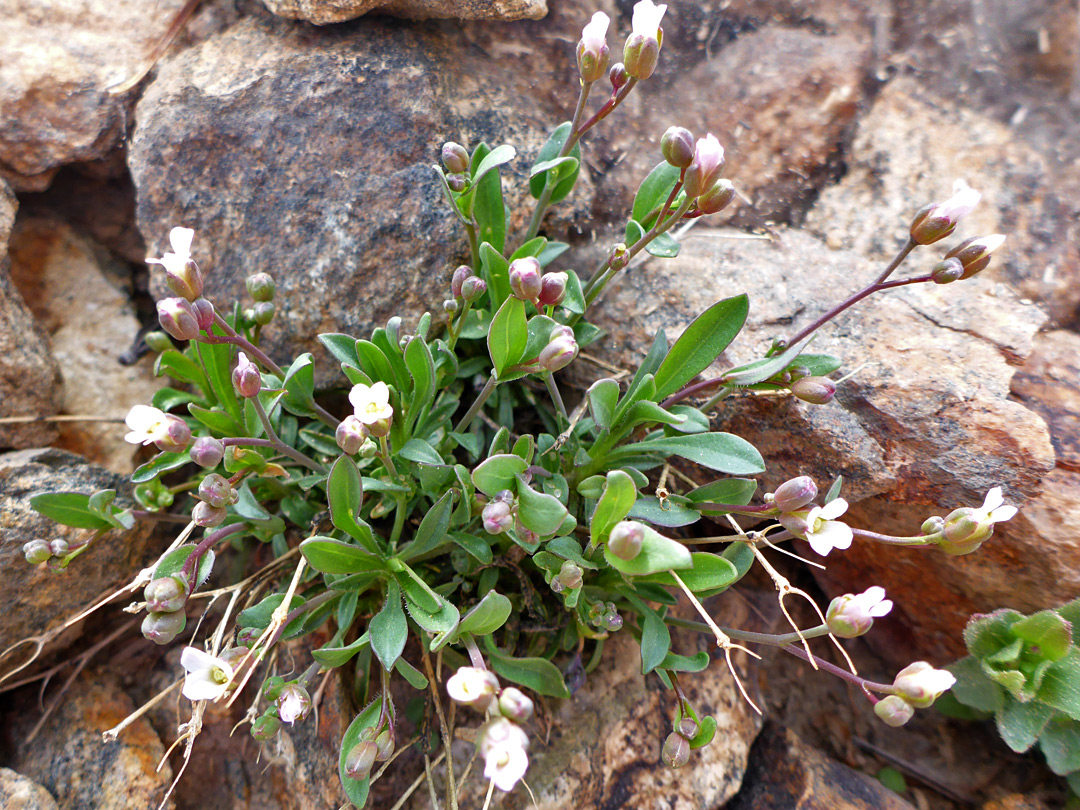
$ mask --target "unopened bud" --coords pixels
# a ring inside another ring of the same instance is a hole
[[[484,280],[476,276],[472,276],[467,278],[462,282],[461,291],[462,298],[468,302],[475,302],[485,293],[487,288]]]
[[[712,188],[719,178],[725,166],[724,150],[718,139],[710,133],[696,141],[692,161],[690,165],[683,174],[683,189],[688,197],[699,197]]]
[[[644,36],[640,34],[632,34],[627,39],[624,46],[623,61],[627,75],[640,80],[648,79],[653,73],[657,65],[661,45],[657,39]]]
[[[935,265],[931,272],[931,277],[934,283],[939,284],[946,284],[954,282],[962,278],[964,274],[964,269],[962,264],[958,258],[948,258]]]
[[[262,301],[255,304],[252,311],[252,318],[257,325],[265,326],[272,322],[275,312],[275,306],[273,302],[269,301]]]
[[[447,183],[452,192],[459,193],[464,192],[468,185],[468,178],[466,174],[462,173],[458,174],[451,174],[447,176]]]
[[[620,270],[626,267],[629,262],[629,252],[627,246],[623,243],[617,243],[610,252],[608,265],[614,270]]]
[[[561,326],[552,330],[549,342],[541,351],[538,360],[540,366],[544,369],[551,372],[557,371],[569,365],[577,355],[579,348],[572,331],[569,327]]]
[[[175,346],[170,338],[165,332],[156,330],[147,333],[144,337],[144,342],[150,350],[160,353],[175,348]]]
[[[273,714],[264,714],[257,718],[252,724],[250,732],[253,738],[260,741],[264,741],[274,738],[280,729],[281,723],[278,717]]]
[[[451,285],[451,293],[456,298],[462,297],[462,285],[467,278],[474,276],[472,268],[467,265],[460,265],[455,270],[452,276]]]
[[[892,727],[902,727],[914,716],[915,708],[902,698],[896,695],[889,695],[877,702],[874,707],[874,712],[883,722]]]
[[[676,732],[672,732],[666,739],[663,745],[662,752],[662,759],[665,764],[672,768],[680,768],[688,763],[690,755],[690,748],[689,741],[683,736]]]
[[[224,447],[221,441],[213,437],[205,436],[195,440],[189,451],[189,455],[192,461],[203,468],[214,468],[220,463],[224,455]]]
[[[141,626],[142,635],[149,640],[160,645],[164,645],[173,641],[184,629],[186,625],[186,614],[181,610],[176,612],[166,613],[149,613],[144,619]]]
[[[715,214],[726,208],[733,200],[736,193],[735,188],[731,181],[723,178],[718,180],[706,193],[697,198],[697,207],[704,214]]]
[[[672,126],[667,129],[661,139],[661,152],[666,161],[673,166],[682,169],[689,167],[693,159],[694,153],[694,138],[690,131],[682,127]]]
[[[266,700],[276,702],[280,694],[286,683],[283,677],[279,675],[274,675],[266,678],[263,683],[262,688],[262,695]]]
[[[346,757],[345,762],[345,773],[348,778],[359,780],[365,779],[369,776],[378,754],[378,747],[374,741],[362,741],[353,746]]]
[[[381,762],[387,761],[394,753],[396,745],[393,733],[390,728],[386,728],[376,737],[375,741],[377,749],[376,761]]]
[[[176,261],[162,264],[165,269],[167,286],[175,295],[187,300],[192,301],[200,297],[203,291],[203,279],[197,265],[189,259],[185,261]]]
[[[42,539],[36,539],[23,544],[23,552],[27,562],[33,565],[41,564],[48,561],[53,556],[49,542]]]
[[[170,452],[179,452],[185,449],[191,441],[191,430],[185,421],[179,417],[171,414],[166,414],[164,418],[165,430],[163,435],[154,441],[155,446],[161,451]]]
[[[166,576],[152,580],[144,589],[144,598],[147,604],[147,610],[152,613],[171,613],[182,609],[187,601],[189,593],[186,581],[178,576]]]
[[[218,473],[211,473],[202,480],[198,489],[198,497],[214,508],[225,506],[236,501],[236,494],[228,479]]]
[[[365,423],[366,430],[369,436],[377,439],[388,436],[392,427],[393,417],[389,415],[369,424]]]
[[[452,315],[458,312],[460,307],[458,303],[455,299],[444,299],[442,303],[442,308],[445,313]]]
[[[961,181],[954,183],[954,192],[952,197],[944,202],[934,203],[924,207],[916,215],[911,225],[910,234],[913,241],[921,245],[927,245],[946,237],[952,233],[959,220],[972,211],[982,196]]]
[[[199,501],[192,510],[191,518],[194,523],[200,527],[209,528],[218,526],[224,521],[227,516],[227,511],[224,506],[214,507],[203,501]]]
[[[362,458],[367,459],[374,458],[378,453],[379,449],[377,443],[370,438],[367,438],[360,448],[359,453]]]
[[[484,506],[482,513],[483,526],[486,532],[493,535],[501,534],[511,528],[514,522],[511,506],[507,503],[500,501],[493,501]]]
[[[291,724],[297,720],[306,717],[311,708],[312,703],[310,695],[305,688],[297,683],[288,683],[282,689],[277,698],[278,715],[282,721]]]
[[[70,551],[70,545],[66,540],[60,539],[55,539],[48,544],[52,555],[56,557],[65,557]]]
[[[698,724],[692,717],[684,716],[680,721],[676,729],[677,732],[688,740],[692,739],[698,734],[699,728]]]
[[[232,372],[232,381],[235,389],[240,396],[248,398],[257,396],[262,386],[261,374],[255,364],[251,362],[243,352],[239,352],[237,365]]]
[[[470,158],[467,150],[460,144],[453,142],[447,142],[443,144],[441,151],[441,160],[444,167],[448,173],[455,174],[460,174],[468,171]]]
[[[533,256],[518,258],[509,264],[509,283],[512,294],[517,298],[524,301],[533,301],[539,296],[542,286],[542,269],[538,260]]]
[[[574,589],[580,587],[583,580],[583,571],[577,564],[570,560],[563,561],[563,563],[557,578],[561,585],[567,589]]]
[[[344,454],[351,456],[359,452],[368,435],[366,427],[355,415],[350,415],[340,422],[335,432],[335,441]]]
[[[161,326],[169,335],[178,340],[193,340],[199,335],[200,330],[197,316],[190,302],[182,298],[166,298],[157,303],[158,320]]]
[[[999,234],[974,238],[966,240],[948,252],[945,256],[945,260],[958,259],[963,267],[962,279],[968,279],[980,272],[989,264],[992,253],[1004,243],[1006,236]]]
[[[813,376],[799,379],[792,384],[790,390],[795,397],[810,404],[823,405],[831,401],[836,394],[836,384],[828,377]]]
[[[612,610],[604,615],[602,623],[605,628],[611,632],[615,632],[621,629],[623,625],[623,619],[616,611]]]
[[[935,669],[928,662],[920,661],[911,664],[900,671],[894,679],[893,686],[904,700],[917,708],[927,708],[941,695],[956,683],[955,677],[948,671]]]
[[[245,282],[247,290],[252,299],[257,302],[269,302],[273,300],[276,292],[276,286],[272,277],[268,274],[264,272],[258,272],[246,278]]]
[[[611,66],[608,72],[608,77],[609,81],[612,85],[613,89],[618,90],[622,88],[629,80],[630,76],[626,70],[625,66],[621,61]]]
[[[546,274],[542,277],[541,290],[538,297],[539,304],[543,306],[554,306],[562,303],[565,297],[566,286],[569,278],[567,272],[555,272]]]
[[[516,687],[507,687],[499,693],[498,706],[499,710],[502,715],[518,723],[526,722],[532,715],[534,710],[534,702]]]
[[[808,476],[800,476],[789,480],[778,487],[773,496],[773,505],[783,512],[792,512],[811,503],[817,497],[818,489],[813,479]]]
[[[608,540],[608,549],[615,557],[627,561],[633,560],[640,554],[645,534],[644,525],[636,521],[621,521],[611,530]]]
[[[942,532],[945,526],[945,519],[939,516],[933,516],[924,521],[920,528],[921,534],[926,535],[932,535]]]

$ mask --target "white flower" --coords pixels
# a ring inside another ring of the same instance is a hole
[[[915,662],[901,670],[894,679],[893,685],[900,696],[917,708],[928,708],[940,695],[952,687],[957,681],[949,671],[934,669],[928,662]]]
[[[592,17],[590,22],[583,27],[581,39],[584,50],[592,53],[597,54],[606,46],[606,38],[610,20],[604,12],[596,11]]]
[[[159,441],[168,439],[169,434],[167,417],[165,413],[154,407],[139,404],[132,407],[125,419],[126,426],[131,430],[125,437],[125,441],[134,444],[147,445]]]
[[[867,632],[873,624],[873,619],[887,615],[893,607],[893,602],[884,598],[885,590],[877,585],[858,595],[848,594],[838,597],[831,602],[826,613],[826,620],[832,634],[845,638],[854,638]]]
[[[932,215],[936,217],[943,217],[954,223],[970,213],[977,205],[981,198],[981,194],[968,186],[964,180],[960,179],[954,181],[953,196],[947,200],[936,205]]]
[[[528,757],[526,751],[528,744],[528,737],[522,729],[504,717],[498,717],[488,722],[481,730],[478,744],[480,752],[485,760],[485,777],[495,782],[496,787],[508,792],[523,778],[528,766]]]
[[[447,682],[446,687],[448,695],[456,702],[466,705],[476,706],[481,709],[485,709],[498,692],[499,684],[497,677],[491,672],[487,670],[469,666],[462,666]]]
[[[667,9],[667,4],[657,5],[650,0],[640,0],[634,7],[632,17],[632,34],[643,36],[648,39],[658,40],[660,23]]]
[[[1018,513],[1017,507],[1010,505],[1005,505],[1001,487],[993,487],[988,492],[981,507],[976,509],[972,517],[980,524],[991,524],[1008,521]]]
[[[366,425],[372,425],[384,419],[390,419],[393,415],[393,409],[389,402],[389,387],[383,382],[379,381],[370,386],[359,384],[355,385],[349,395],[350,402],[353,406],[356,417]]]
[[[805,519],[808,525],[805,531],[805,538],[817,554],[825,556],[833,549],[847,549],[852,545],[853,533],[849,526],[834,519],[847,512],[848,504],[844,498],[837,498],[822,506],[815,506],[810,510]]]
[[[185,697],[192,701],[205,700],[215,700],[223,695],[234,675],[234,671],[231,665],[225,661],[197,648],[189,646],[184,648],[181,655],[181,664],[186,671],[186,675],[182,692]]]
[[[194,232],[191,228],[175,227],[171,229],[169,237],[173,252],[164,254],[161,259],[147,258],[147,263],[160,265],[164,266],[167,272],[178,275],[183,273],[188,263],[191,259],[190,251]]]
[[[307,715],[312,705],[310,696],[305,688],[296,684],[287,684],[282,690],[277,700],[278,714],[281,721],[291,724]]]

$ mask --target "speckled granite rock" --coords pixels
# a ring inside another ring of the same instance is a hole
[[[0,805],[7,810],[57,810],[56,802],[46,789],[29,778],[7,768],[0,768]]]
[[[524,19],[539,19],[547,13],[547,0],[263,0],[269,10],[283,17],[306,20],[320,25],[346,21],[371,12],[419,20],[434,18],[510,21]]]

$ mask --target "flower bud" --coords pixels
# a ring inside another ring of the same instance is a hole
[[[467,175],[462,173],[463,174],[453,174],[446,176],[447,184],[452,192],[459,193],[465,191],[468,186],[468,179]]]
[[[810,404],[823,405],[831,401],[835,395],[836,385],[830,378],[818,376],[800,378],[792,384],[790,390],[795,397]]]
[[[280,694],[286,683],[283,677],[279,675],[274,675],[266,678],[263,683],[261,691],[264,698],[269,701],[276,702]]]
[[[673,166],[682,169],[689,167],[694,157],[694,141],[692,133],[683,127],[673,126],[667,129],[661,139],[661,152],[666,161]]]
[[[627,39],[624,46],[623,59],[626,73],[633,78],[640,80],[649,79],[657,66],[660,47],[658,39],[632,33]]]
[[[311,708],[312,703],[308,691],[297,683],[288,683],[281,690],[276,701],[279,716],[282,721],[291,724],[297,720],[306,717]]]
[[[345,773],[349,778],[358,780],[365,779],[369,776],[378,754],[378,747],[374,741],[360,741],[349,752],[345,760]]]
[[[962,278],[964,273],[964,269],[960,260],[956,258],[948,258],[937,264],[931,271],[931,277],[934,283],[939,284],[946,284],[951,283]]]
[[[609,48],[606,39],[607,32],[610,20],[607,14],[598,11],[594,13],[590,22],[582,29],[582,36],[577,45],[577,63],[582,82],[591,83],[601,78],[607,69],[610,57]]]
[[[22,549],[27,562],[33,565],[41,564],[49,560],[53,555],[49,542],[42,539],[35,539],[24,544]]]
[[[178,340],[191,340],[197,337],[200,331],[197,316],[190,302],[182,298],[167,298],[157,302],[157,310],[160,325],[169,335]]]
[[[150,350],[160,353],[175,348],[175,346],[167,334],[162,331],[155,330],[147,333],[144,337],[144,341],[146,345]]]
[[[623,243],[617,243],[611,250],[609,256],[609,266],[614,270],[620,270],[626,267],[629,262],[629,252],[627,246]]]
[[[232,372],[232,382],[237,393],[242,397],[249,398],[257,396],[262,386],[261,374],[255,364],[251,362],[243,352],[239,352],[237,365]]]
[[[221,524],[227,516],[227,511],[224,506],[214,507],[203,501],[201,501],[194,506],[191,516],[193,522],[200,527],[209,528],[215,527]]]
[[[181,576],[165,576],[153,580],[144,588],[144,596],[148,612],[155,613],[171,613],[182,609],[187,601],[189,593],[186,581]]]
[[[617,90],[624,86],[630,78],[623,63],[619,62],[611,66],[608,72],[608,78],[614,89]]]
[[[253,721],[250,732],[253,738],[260,741],[264,741],[274,738],[280,729],[281,724],[279,718],[273,714],[264,714],[257,718]]]
[[[507,503],[500,501],[493,501],[484,506],[482,513],[483,526],[486,532],[493,535],[498,535],[508,530],[513,526],[514,520],[511,506]]]
[[[272,322],[275,312],[275,306],[273,302],[269,301],[262,301],[256,303],[253,308],[253,319],[255,323],[261,326],[265,326]]]
[[[376,737],[375,741],[377,749],[376,761],[381,762],[387,761],[394,753],[396,745],[392,731],[389,727],[384,730]]]
[[[366,459],[374,458],[378,453],[379,447],[371,438],[367,438],[361,446],[359,452],[361,458]]]
[[[184,629],[186,625],[186,614],[181,610],[168,613],[148,613],[141,624],[141,631],[144,637],[157,644],[164,645],[173,641]]]
[[[680,721],[676,729],[677,733],[689,740],[693,739],[697,734],[699,730],[698,724],[692,717],[684,716]]]
[[[968,279],[980,272],[989,264],[992,253],[1004,243],[1006,236],[999,234],[974,238],[966,240],[948,252],[945,257],[946,261],[953,259],[958,259],[964,269],[961,279]]]
[[[573,335],[573,331],[569,327],[561,326],[553,329],[548,343],[541,352],[538,359],[539,365],[544,369],[552,372],[557,371],[567,366],[576,357],[579,348]]]
[[[772,504],[783,512],[793,512],[813,502],[818,494],[818,489],[813,479],[808,476],[800,476],[789,480],[779,486],[773,495]]]
[[[937,516],[933,516],[924,521],[920,528],[921,535],[932,535],[940,533],[944,530],[945,524],[944,518]]]
[[[66,540],[60,539],[57,539],[50,541],[49,546],[51,554],[56,557],[65,557],[70,551],[70,545]]]
[[[460,265],[455,270],[452,276],[451,285],[451,293],[456,298],[462,298],[462,285],[467,278],[474,276],[472,268],[467,265]]]
[[[539,296],[542,286],[542,269],[538,259],[530,256],[517,259],[510,263],[509,270],[509,283],[512,294],[517,298],[524,301],[533,301]]]
[[[541,279],[541,290],[538,297],[538,303],[542,306],[554,306],[562,303],[565,297],[566,286],[569,278],[567,273],[562,271],[545,274]]]
[[[826,624],[833,635],[843,638],[854,638],[865,634],[873,626],[873,619],[887,615],[892,610],[893,601],[884,599],[885,593],[883,588],[875,586],[858,595],[846,594],[832,600],[826,614]]]
[[[340,422],[335,432],[335,441],[344,454],[351,456],[359,452],[367,437],[367,430],[363,422],[354,415],[350,415]]]
[[[377,439],[389,435],[392,426],[393,416],[387,416],[370,423],[365,423],[366,430],[369,436]]]
[[[460,144],[453,142],[447,142],[443,144],[441,151],[441,160],[444,167],[447,172],[453,174],[460,174],[468,171],[470,159],[468,151]]]
[[[207,298],[197,298],[192,304],[200,330],[205,331],[209,333],[214,322],[215,312],[213,305]]]
[[[164,430],[161,436],[154,441],[155,446],[161,451],[170,452],[179,452],[185,449],[191,440],[191,429],[184,420],[172,414],[166,414],[163,421]]]
[[[583,579],[583,571],[577,564],[570,560],[565,560],[560,569],[557,579],[564,588],[569,589],[574,589],[581,586]]]
[[[900,727],[906,724],[914,715],[915,708],[902,698],[895,695],[889,695],[877,702],[874,707],[874,712],[883,722],[892,727]]]
[[[609,632],[615,632],[621,629],[623,625],[623,620],[619,613],[613,609],[604,615],[602,624]]]
[[[680,768],[687,764],[690,756],[690,748],[689,741],[683,736],[676,732],[672,732],[666,739],[662,748],[662,759],[665,764],[672,768]]]
[[[223,507],[237,500],[236,494],[228,479],[218,473],[211,473],[202,480],[198,489],[198,497],[213,507]]]
[[[216,467],[221,461],[224,455],[224,447],[221,441],[213,437],[205,436],[195,440],[189,451],[190,459],[199,466],[210,469]]]
[[[624,521],[618,523],[611,530],[608,540],[608,548],[611,554],[620,559],[627,561],[633,560],[640,554],[645,534],[644,525],[636,521]]]
[[[269,302],[273,300],[276,292],[276,286],[272,277],[268,274],[264,272],[258,272],[246,278],[245,282],[248,293],[255,302]]]
[[[461,294],[463,299],[467,302],[476,302],[486,291],[486,283],[480,278],[476,276],[471,276],[462,281]]]
[[[518,723],[526,722],[532,715],[534,710],[534,702],[516,687],[507,687],[501,691],[498,701],[499,710],[502,715]]]
[[[237,644],[242,646],[251,647],[255,644],[262,632],[259,628],[251,627],[246,627],[238,630],[236,638]]]
[[[185,261],[179,258],[176,260],[163,264],[166,276],[166,283],[170,291],[180,298],[192,301],[200,297],[203,291],[203,279],[197,265],[189,258]]]
[[[455,299],[445,299],[442,303],[442,308],[445,313],[452,315],[458,312],[461,307]]]
[[[224,649],[218,657],[232,668],[235,677],[227,685],[227,691],[234,691],[239,687],[243,674],[241,667],[245,670],[254,666],[255,662],[254,657],[249,657],[250,649],[247,645],[238,645]]]
[[[927,245],[946,237],[952,233],[959,220],[972,211],[982,196],[965,184],[961,179],[954,184],[954,195],[948,200],[926,206],[917,213],[910,227],[911,239],[919,245]]]
[[[911,664],[900,671],[894,679],[893,685],[899,696],[916,708],[927,708],[941,695],[956,683],[955,677],[947,671],[934,669],[928,662],[920,661]]]
[[[696,198],[709,191],[720,177],[725,165],[724,150],[715,136],[710,133],[703,138],[697,139],[691,163],[684,173],[683,189],[688,197]]]
[[[708,215],[720,212],[732,202],[736,194],[734,185],[729,180],[721,178],[706,192],[697,198],[697,207],[703,213]]]

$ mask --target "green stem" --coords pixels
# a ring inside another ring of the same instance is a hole
[[[885,535],[862,529],[852,528],[853,534],[857,537],[870,540],[887,545],[900,546],[915,546],[934,545],[935,541],[941,539],[941,534],[936,534],[920,536],[901,537]]]
[[[544,376],[545,385],[553,402],[554,403],[561,418],[560,425],[560,430],[568,423],[569,419],[564,403],[556,383],[552,372],[547,372]]]
[[[454,428],[455,432],[461,433],[469,426],[495,389],[497,385],[497,381],[494,370],[483,388],[466,413]]]
[[[387,436],[379,436],[380,452],[380,456],[387,470],[393,478],[400,480],[400,477],[392,461]]]
[[[453,352],[457,341],[464,326],[466,318],[471,309],[472,305],[472,301],[464,301],[460,311],[455,319],[451,319],[448,329],[448,348]]]
[[[809,654],[799,645],[792,644],[779,648],[809,663],[812,658],[819,668],[865,690],[888,694],[896,694],[893,685],[870,681],[845,670],[815,655]]]
[[[406,499],[404,494],[399,494],[395,497],[396,503],[394,523],[392,529],[389,541],[391,548],[395,549],[404,527],[407,506]]]
[[[279,378],[284,381],[285,372],[259,348],[235,331],[216,311],[214,317],[214,323],[226,333],[225,337],[208,334],[199,338],[202,342],[213,343],[230,343],[243,349]]]
[[[250,399],[266,434],[275,449],[297,462],[317,473],[323,474],[327,472],[323,466],[296,449],[291,447],[279,438],[274,430],[267,414],[257,396]]]

